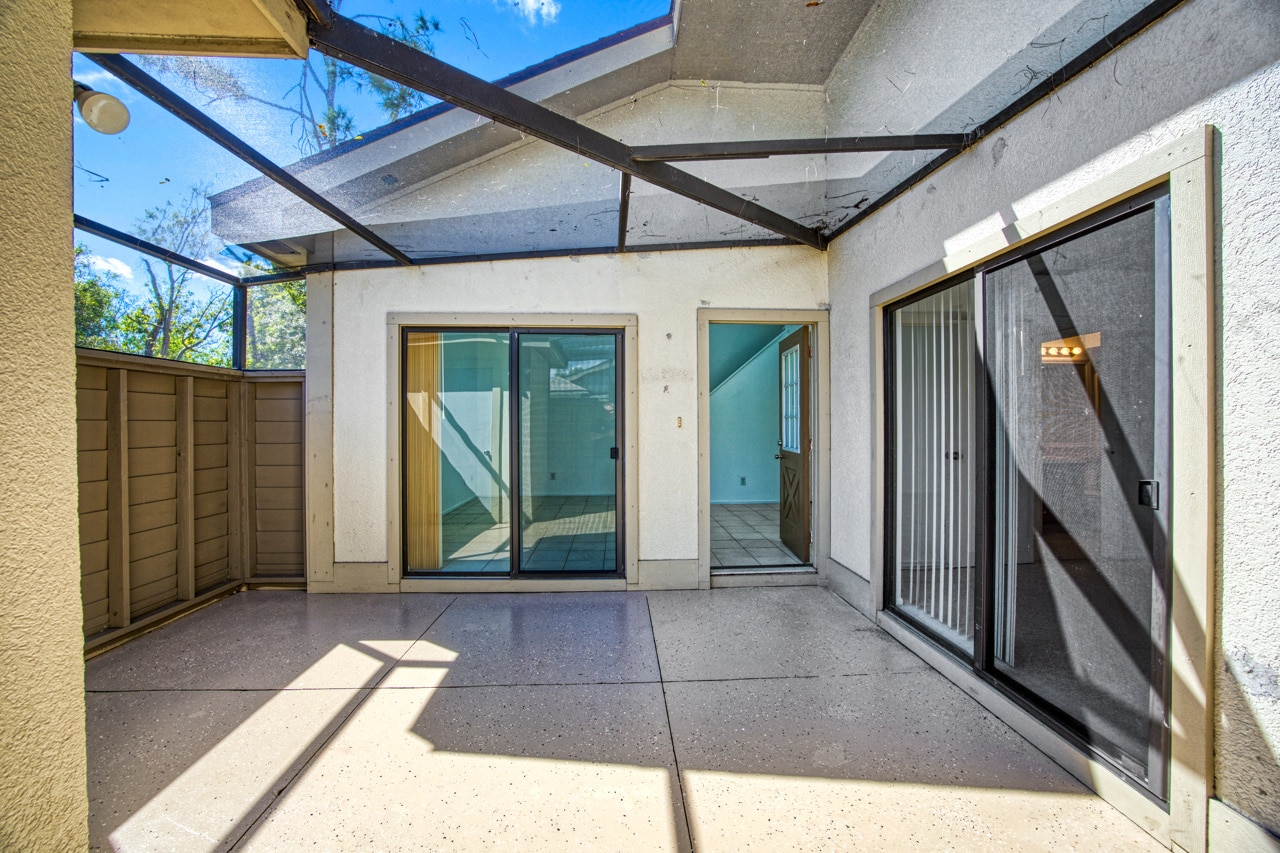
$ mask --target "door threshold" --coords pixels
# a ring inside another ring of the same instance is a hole
[[[805,565],[787,566],[778,566],[732,567],[712,567],[711,572],[712,576],[763,574],[817,574],[816,569],[811,565]]]
[[[710,579],[712,588],[750,587],[755,586],[819,586],[825,583],[813,566],[798,566],[786,567],[746,569],[729,569],[713,570]]]
[[[617,576],[602,578],[571,577],[547,579],[499,577],[490,578],[472,577],[449,577],[427,578],[413,576],[403,578],[398,585],[401,592],[433,592],[456,593],[491,592],[563,592],[624,591],[628,589],[626,578]]]

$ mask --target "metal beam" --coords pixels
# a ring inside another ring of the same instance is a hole
[[[618,223],[617,252],[624,252],[626,245],[626,238],[629,214],[629,199],[631,192],[631,175],[624,172],[621,176],[620,201]]]
[[[566,258],[618,254],[618,247],[612,246],[464,255],[455,255],[414,259],[414,265],[423,267],[455,264],[480,263],[552,258]],[[320,263],[281,272],[243,278],[241,282],[246,288],[289,281],[299,281],[312,274],[395,268],[391,261],[346,261]],[[728,240],[688,243],[674,243],[627,245],[621,252],[629,254],[737,248],[792,246],[796,243],[786,238],[773,237],[757,240]]]
[[[128,247],[168,263],[174,264],[213,279],[238,287],[242,283],[239,277],[132,235],[121,232],[75,213],[74,218],[74,227],[85,232]]]
[[[629,146],[531,101],[467,73],[342,16],[335,16],[331,28],[310,26],[311,43],[323,53],[377,75],[421,91],[524,133],[754,224],[814,248],[825,249],[827,240],[820,232],[662,162],[638,163],[632,160]]]
[[[242,370],[246,369],[248,313],[249,309],[248,300],[248,288],[243,285],[238,285],[233,292],[232,329],[232,369]]]
[[[841,153],[960,149],[969,143],[969,137],[964,134],[925,134],[910,136],[874,136],[809,139],[771,140],[637,146],[632,148],[632,158],[634,162],[691,161],[745,159],[759,159],[773,156]]]
[[[322,212],[403,265],[410,265],[413,261],[401,251],[237,137],[132,63],[117,55],[99,54],[86,54],[86,58],[96,63],[228,151],[266,175],[287,190]]]
[[[309,20],[321,26],[328,27],[333,16],[333,11],[329,4],[328,0],[300,0],[300,5]]]

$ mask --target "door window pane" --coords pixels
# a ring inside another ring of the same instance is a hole
[[[406,571],[510,573],[511,496],[509,477],[510,412],[508,407],[509,333],[411,331],[406,334],[404,364],[404,515]]]
[[[974,520],[974,464],[975,364],[974,285],[971,279],[894,310],[890,318],[893,368],[893,508],[895,523],[890,549],[890,578],[894,607],[961,651],[973,654],[973,596],[976,582]]]
[[[617,533],[618,459],[617,364],[618,336],[612,333],[523,333],[519,333],[520,499],[520,570],[534,572],[611,572],[617,570]]]
[[[782,448],[789,452],[796,453],[800,452],[800,348],[796,346],[785,351],[781,357],[782,391],[781,399],[782,417]]]
[[[1080,733],[1139,778],[1145,778],[1162,727],[1164,598],[1159,589],[1163,568],[1161,521],[1157,507],[1142,504],[1143,484],[1160,480],[1163,450],[1156,427],[1166,355],[1161,354],[1158,310],[1156,212],[1151,207],[989,273],[984,277],[988,369],[996,408],[994,443],[995,669],[1054,708]]]

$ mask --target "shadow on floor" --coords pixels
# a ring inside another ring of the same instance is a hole
[[[507,846],[608,849],[710,849],[894,845],[942,832],[953,847],[996,842],[1016,847],[1123,846],[1139,850],[1153,841],[970,699],[827,590],[803,588],[687,592],[490,595],[311,596],[287,592],[244,592],[89,662],[87,676],[92,845],[100,849],[426,849]]]

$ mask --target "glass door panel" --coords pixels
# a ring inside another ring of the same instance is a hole
[[[1164,648],[1166,629],[1164,533],[1168,511],[1164,415],[1168,376],[1167,281],[1161,273],[1168,246],[1157,234],[1159,203],[985,274],[987,363],[994,402],[994,668],[998,673],[1055,710],[1061,720],[1130,773],[1159,790],[1164,713]]]
[[[508,385],[510,355],[509,332],[476,332],[408,331],[405,336],[403,413],[405,566],[407,572],[509,573],[512,502],[509,476],[510,424]]]
[[[617,514],[620,474],[617,390],[619,337],[616,333],[518,332],[519,468],[520,524],[519,528],[520,572],[617,572]]]
[[[974,281],[970,279],[893,310],[889,331],[893,372],[892,416],[894,457],[892,461],[894,534],[890,546],[890,577],[893,608],[966,654],[973,654],[974,596],[976,577],[975,514],[975,371],[977,348],[974,320]]]

